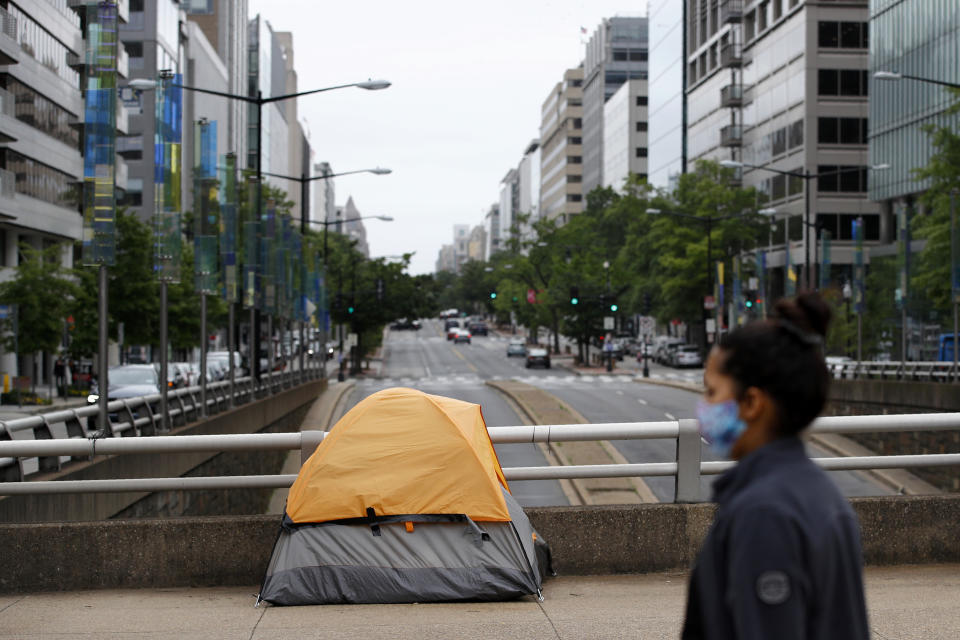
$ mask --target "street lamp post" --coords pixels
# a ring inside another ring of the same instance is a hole
[[[389,175],[393,170],[386,168],[377,167],[370,169],[365,169],[311,176],[304,174],[298,177],[265,172],[261,173],[266,176],[298,182],[301,187],[300,229],[302,237],[306,237],[307,224],[310,222],[308,209],[309,195],[308,187],[311,182],[321,180],[331,179],[337,177],[362,173],[370,173],[376,175]],[[299,329],[300,341],[299,365],[301,377],[304,376],[304,323],[301,319]],[[325,366],[321,366],[321,379],[325,374]],[[324,330],[324,349],[326,341],[326,336]],[[326,265],[326,245],[324,251]]]
[[[262,193],[262,181],[263,177],[262,164],[263,149],[262,140],[262,113],[264,105],[296,98],[308,95],[345,88],[355,87],[367,90],[381,90],[392,86],[388,80],[372,80],[338,85],[289,94],[265,97],[259,89],[256,96],[234,94],[196,87],[192,87],[171,82],[169,85],[185,90],[237,100],[256,105],[257,109],[257,164],[256,168],[257,194],[256,209],[258,220],[262,217],[263,198]],[[259,314],[256,309],[251,309],[252,322],[251,326],[252,338],[250,348],[251,371],[255,379],[259,381],[260,376],[259,357],[260,334],[259,329]],[[150,90],[156,88],[158,82],[148,79],[134,79],[127,84],[135,90]],[[163,70],[160,77],[169,79],[173,76],[169,70]]]

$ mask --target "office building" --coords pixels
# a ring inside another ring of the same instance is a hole
[[[337,222],[331,230],[346,236],[351,240],[356,242],[355,249],[369,259],[369,249],[365,225],[361,219],[362,215],[359,211],[354,202],[352,196],[349,196],[345,205],[337,208]]]
[[[446,272],[456,273],[456,269],[455,250],[453,245],[443,245],[438,253],[438,258],[435,267],[435,273]]]
[[[479,261],[485,261],[486,233],[483,225],[477,225],[471,230],[468,242],[467,255],[468,253],[468,260]]]
[[[516,169],[510,169],[501,181],[500,185],[499,210],[499,222],[500,226],[499,237],[502,249],[513,235],[515,230],[513,227],[516,221],[516,215],[519,211],[519,176]]]
[[[626,179],[631,173],[642,179],[648,179],[648,127],[647,80],[634,79],[626,82],[609,98],[604,106],[604,133],[602,173],[603,177],[602,187],[611,187],[622,194]]]
[[[648,18],[630,17],[605,18],[594,32],[586,46],[583,67],[583,116],[582,139],[583,176],[582,191],[583,196],[604,183],[603,169],[604,121],[604,105],[625,82],[632,79],[647,80],[648,52]],[[644,93],[636,99],[646,107],[648,96]]]
[[[453,241],[455,268],[456,272],[460,273],[462,266],[469,258],[470,226],[466,224],[454,224],[453,231],[454,243]]]
[[[489,211],[485,214],[483,224],[485,235],[485,241],[484,260],[488,260],[496,253],[500,250],[500,226],[499,203],[495,203],[490,206]]]
[[[583,66],[564,71],[563,81],[556,84],[542,105],[540,138],[541,144],[541,171],[540,204],[541,218],[556,220],[563,225],[570,217],[583,211],[583,151],[582,138],[583,116]]]
[[[207,40],[216,52],[225,69],[228,80],[226,92],[235,95],[246,95],[248,75],[247,63],[248,55],[248,4],[247,0],[189,0],[183,3],[189,21],[199,26]],[[228,117],[219,124],[219,135],[224,140],[229,151],[237,154],[238,167],[246,168],[247,104],[237,100],[225,100]]]
[[[686,171],[686,129],[685,60],[686,40],[685,17],[687,2],[674,0],[648,0],[649,30],[649,106],[648,182],[656,187],[671,190],[675,188],[678,177]]]
[[[0,149],[0,280],[12,280],[22,259],[21,243],[39,250],[61,245],[60,262],[64,267],[74,267],[74,245],[82,239],[83,217],[79,207],[84,176],[81,133],[85,119],[85,104],[81,88],[85,73],[87,41],[81,27],[85,5],[41,0],[18,0],[0,8]],[[17,363],[15,354],[0,350],[0,371],[13,376],[18,372],[44,380],[51,378],[52,353],[36,358],[24,354]],[[117,194],[121,196],[128,185],[128,167],[123,157],[117,155],[115,170]],[[129,59],[122,45],[118,47],[118,83],[125,84],[129,75]],[[117,134],[126,134],[129,124],[126,113],[118,103],[116,120]],[[129,19],[128,3],[118,3],[119,25],[125,25]]]
[[[522,158],[517,168],[518,188],[518,211],[525,216],[519,226],[520,239],[527,241],[531,238],[533,224],[540,219],[540,210],[541,156],[539,140],[534,138],[526,147]]]
[[[870,199],[879,202],[890,230],[895,226],[891,218],[899,204],[913,209],[919,195],[929,186],[929,182],[915,179],[914,170],[927,165],[933,151],[930,135],[923,129],[927,126],[960,128],[960,114],[944,112],[958,100],[946,87],[908,79],[889,81],[875,79],[871,84],[869,143],[871,165],[890,165],[888,170],[875,172],[870,183]],[[960,83],[960,5],[954,0],[872,0],[870,4],[870,75],[880,71],[897,72],[943,82]],[[892,232],[885,239],[892,240]]]
[[[853,220],[863,215],[866,240],[877,241],[881,234],[879,207],[867,199],[868,181],[867,123],[868,111],[868,8],[866,2],[803,2],[799,0],[725,1],[716,3],[688,2],[686,18],[687,62],[688,151],[690,162],[702,158],[746,163],[737,180],[762,191],[781,219],[787,219],[791,263],[815,278],[815,271],[805,266],[816,262],[817,246],[814,224],[820,233],[829,232],[834,241],[832,255],[834,282],[848,278],[853,256],[851,237]],[[775,250],[768,256],[768,267],[780,268],[780,275],[769,278],[775,295],[783,284],[782,269],[785,264],[783,221],[773,235]],[[767,169],[817,175],[806,179],[778,174]],[[805,189],[809,189],[809,220],[805,223]]]
[[[330,178],[313,181],[313,196],[311,221],[333,221],[336,215],[335,194],[335,179]],[[334,172],[329,162],[314,163],[314,176],[331,176]],[[319,225],[315,225],[316,229],[323,228]]]
[[[261,15],[257,15],[248,22],[248,87],[247,94],[251,97],[261,96],[265,98],[286,93],[287,77],[283,50],[270,25]],[[256,169],[258,157],[258,133],[262,138],[263,152],[260,156],[262,163],[261,171],[290,176],[289,153],[290,134],[284,102],[275,102],[263,105],[262,112],[263,121],[262,126],[257,122],[258,110],[256,104],[248,104],[247,167]],[[289,181],[266,177],[264,181],[287,192],[292,191]]]

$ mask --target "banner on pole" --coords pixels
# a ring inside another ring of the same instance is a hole
[[[216,159],[217,135],[217,122],[204,119],[195,123],[194,170],[194,265],[195,289],[198,293],[211,294],[218,293],[218,275],[219,195],[218,191]]]
[[[222,157],[220,169],[220,251],[222,268],[223,296],[228,303],[238,302],[238,227],[236,154],[230,153]]]
[[[83,263],[88,266],[103,265],[111,266],[115,264],[116,242],[116,161],[115,157],[117,90],[118,10],[116,2],[104,1],[86,6],[86,63],[83,154],[84,168],[82,201],[83,205]]]
[[[898,286],[895,293],[895,300],[899,308],[903,308],[906,304],[909,296],[908,284],[909,278],[910,254],[909,224],[907,207],[902,203],[898,205],[897,217],[898,231]]]
[[[182,76],[162,76],[158,79],[155,101],[154,168],[154,270],[160,282],[179,283],[182,248],[181,233],[181,199],[182,89],[178,86],[182,81]]]

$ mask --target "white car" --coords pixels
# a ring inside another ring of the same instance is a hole
[[[679,345],[671,354],[671,365],[678,367],[700,367],[703,363],[699,347],[695,345]]]

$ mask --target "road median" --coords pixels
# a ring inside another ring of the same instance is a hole
[[[552,394],[532,385],[512,380],[491,380],[486,383],[514,402],[533,424],[588,424],[588,420],[564,401]],[[654,502],[658,501],[642,478],[597,478],[593,479],[579,479],[570,481],[582,503],[588,505],[633,504]],[[559,465],[623,464],[628,461],[607,441],[548,443],[548,460]]]

